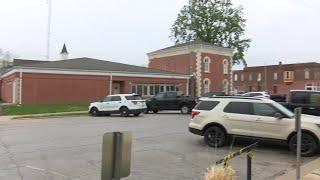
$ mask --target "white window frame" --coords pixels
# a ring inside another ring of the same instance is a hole
[[[274,80],[278,80],[278,73],[276,72],[273,73],[273,78]]]
[[[238,80],[238,74],[234,74],[234,81],[237,82]]]
[[[306,68],[304,71],[304,78],[306,79],[310,79],[310,69]]]
[[[260,73],[258,73],[257,80],[259,82],[260,82],[262,78],[262,74]]]
[[[252,73],[249,73],[248,76],[248,80],[251,81],[252,81]]]
[[[228,89],[229,84],[227,79],[225,79],[222,81],[223,91],[224,92],[227,94],[228,94],[229,87]]]
[[[210,69],[211,59],[207,56],[203,59],[204,69],[205,74],[206,73],[210,73]]]
[[[227,59],[224,59],[223,62],[223,72],[224,74],[228,74],[228,72],[229,64]]]
[[[204,86],[203,84],[204,89],[204,93],[206,93],[210,92],[210,89],[211,83],[210,79],[206,78],[205,78],[203,82]]]

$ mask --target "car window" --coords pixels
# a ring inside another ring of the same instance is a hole
[[[243,102],[231,102],[224,108],[224,112],[229,113],[246,114],[252,114],[251,111],[251,103]]]
[[[167,98],[176,98],[177,97],[177,93],[175,92],[167,92]]]
[[[310,94],[306,92],[293,92],[291,97],[291,101],[292,103],[301,104],[310,104]]]
[[[310,100],[312,105],[320,105],[320,93],[318,94],[311,94]]]
[[[276,113],[280,112],[277,110],[269,104],[267,103],[253,103],[253,113],[254,115],[263,116],[271,116],[273,117]]]
[[[164,98],[164,93],[160,93],[158,94],[154,97],[158,99],[159,97],[159,99]]]
[[[107,97],[103,100],[104,102],[111,101],[111,97],[109,96]]]
[[[121,97],[119,96],[111,96],[111,101],[121,101]]]
[[[128,100],[142,100],[142,97],[139,95],[133,95],[131,96],[126,96],[124,97]]]
[[[216,107],[219,103],[218,101],[200,101],[195,107],[194,109],[199,110],[207,110],[207,111],[211,110]]]

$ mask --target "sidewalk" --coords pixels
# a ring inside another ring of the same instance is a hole
[[[301,176],[303,180],[319,180],[320,178],[320,156],[319,158],[301,166]],[[285,174],[276,178],[276,180],[292,180],[296,179],[296,169],[294,169]]]

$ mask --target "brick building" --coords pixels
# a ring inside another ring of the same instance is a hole
[[[101,99],[109,94],[124,93],[130,93],[132,92],[140,94],[146,97],[151,96],[159,92],[168,91],[182,91],[187,94],[189,75],[136,66],[94,59],[88,58],[78,58],[74,59],[51,61],[39,61],[15,59],[12,67],[3,74],[0,79],[1,99],[6,102],[11,103],[27,104],[44,103],[71,103],[95,101]]]
[[[214,91],[222,92],[223,91],[229,94],[232,90],[232,62],[233,50],[228,48],[217,47],[210,44],[199,41],[194,41],[187,43],[181,44],[154,51],[147,54],[149,58],[149,68],[157,69],[179,73],[188,74],[192,77],[189,83],[190,85],[188,90],[190,94],[198,97],[207,92]]]
[[[247,92],[252,91],[262,91],[267,90],[271,94],[288,94],[290,90],[295,90],[293,89],[302,90],[320,90],[320,63],[312,62],[306,63],[286,64],[282,64],[281,62],[277,65],[246,67],[242,70],[238,70],[233,72],[233,81],[235,91],[243,91]]]

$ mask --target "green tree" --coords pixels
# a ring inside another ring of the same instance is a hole
[[[246,64],[244,57],[244,53],[247,48],[249,48],[249,44],[251,40],[244,37],[246,20],[243,16],[242,7],[234,7],[231,0],[189,0],[189,3],[183,7],[171,28],[171,37],[175,42],[177,44],[196,40],[200,40],[218,46],[230,48],[234,48],[234,54],[233,59],[234,63],[241,63]]]

